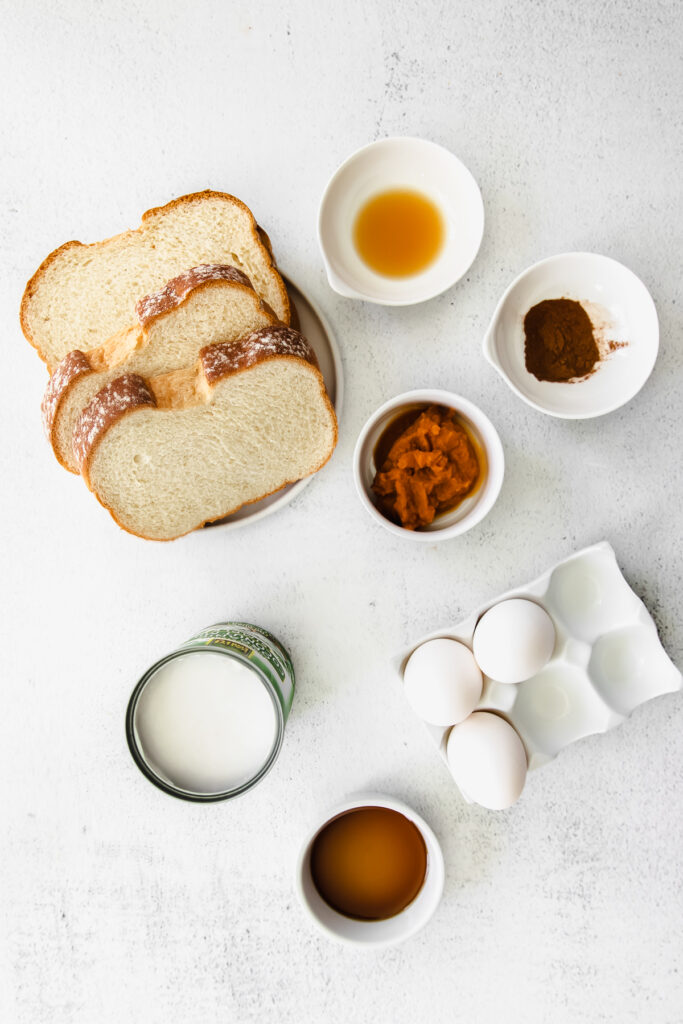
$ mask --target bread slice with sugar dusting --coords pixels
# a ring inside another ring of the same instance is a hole
[[[48,255],[26,286],[19,314],[24,335],[51,370],[71,351],[93,349],[134,322],[136,300],[163,287],[165,283],[188,268],[204,264],[231,264],[246,274],[258,295],[272,308],[281,323],[290,324],[289,299],[283,282],[276,269],[267,236],[259,229],[250,210],[241,201],[228,194],[209,190],[181,197],[143,214],[141,227],[88,246],[72,240]]]
[[[277,324],[278,320],[272,310],[259,298],[245,274],[231,266],[202,265],[189,270],[170,281],[159,291],[143,298],[136,304],[137,324],[119,332],[100,346],[87,352],[73,351],[62,359],[51,376],[42,403],[44,430],[59,462],[70,471],[79,473],[72,446],[73,430],[79,415],[93,397],[110,381],[124,373],[136,373],[144,377],[154,377],[194,364],[202,348],[209,344],[235,341],[255,330]]]
[[[211,345],[203,349],[195,365],[151,379],[127,373],[108,383],[89,403],[74,428],[74,452],[87,485],[122,528],[146,539],[171,540],[230,513],[320,469],[330,457],[338,439],[336,418],[313,353],[305,338],[289,327],[266,327],[235,343]]]

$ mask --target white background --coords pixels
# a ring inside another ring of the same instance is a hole
[[[652,611],[669,654],[681,661],[681,109],[680,20],[674,2],[304,2],[2,3],[0,43],[1,149],[0,298],[2,305],[2,650],[0,878],[0,1019],[8,1024],[212,1024],[216,1022],[467,1022],[678,1024],[682,1018],[683,695],[663,697],[641,708],[618,731],[578,743],[531,777],[519,805],[501,814],[464,805],[392,676],[388,658],[423,632],[446,624],[589,542],[609,538],[630,583]],[[24,283],[47,252],[69,238],[93,241],[137,224],[144,209],[205,186],[232,192],[246,200],[270,234],[280,263],[321,305],[335,326],[343,353],[347,391],[339,447],[332,461],[286,511],[242,531],[206,530],[172,544],[145,543],[120,532],[80,482],[57,467],[40,432],[39,404],[47,375],[19,331],[17,312]],[[142,670],[197,629],[227,616],[266,625],[291,648],[299,678],[297,696],[277,768],[255,792],[239,801],[204,808],[169,799],[143,780],[128,755],[122,726],[128,695]],[[421,307],[391,310],[339,299],[326,284],[315,240],[316,203],[331,172],[357,146],[395,132],[425,136],[451,148],[471,168],[483,191],[487,222],[481,253],[469,274],[452,291]],[[515,274],[539,258],[568,249],[591,249],[620,259],[647,282],[659,311],[663,344],[653,376],[634,402],[605,419],[580,423],[554,421],[524,406],[484,361],[479,346],[497,298]],[[424,814],[442,839],[448,869],[444,900],[428,928],[405,946],[375,954],[335,947],[312,930],[292,896],[292,869],[300,838],[319,814],[346,795],[368,787],[402,797]],[[483,524],[461,539],[433,547],[399,542],[371,522],[354,493],[350,467],[354,439],[373,408],[402,389],[438,385],[463,393],[493,417],[506,448],[507,474],[499,502]]]

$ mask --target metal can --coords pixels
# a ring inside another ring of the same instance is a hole
[[[285,726],[293,701],[295,685],[294,669],[288,651],[275,637],[263,628],[246,622],[229,621],[215,624],[200,631],[169,654],[152,665],[139,680],[130,698],[126,715],[126,737],[132,757],[145,777],[163,791],[179,798],[197,802],[212,802],[227,799],[244,793],[261,781],[275,763],[283,741]],[[148,688],[154,679],[159,680],[161,670],[176,659],[199,652],[204,652],[222,655],[250,670],[260,682],[272,703],[275,719],[274,740],[264,761],[250,777],[231,787],[208,791],[174,781],[168,774],[160,770],[146,748],[139,722],[140,710],[149,694]]]

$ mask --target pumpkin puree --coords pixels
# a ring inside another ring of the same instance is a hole
[[[392,439],[389,449],[379,458],[382,438],[377,446],[376,457],[378,468],[372,487],[388,517],[399,522],[405,528],[413,530],[431,523],[438,514],[452,510],[472,491],[480,475],[480,466],[470,438],[452,410],[434,405],[417,414],[415,420]],[[391,424],[386,433],[391,431]]]

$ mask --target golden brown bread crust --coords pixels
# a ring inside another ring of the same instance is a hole
[[[74,428],[73,439],[74,454],[80,467],[95,448],[108,429],[123,416],[135,409],[145,406],[156,406],[156,400],[146,381],[140,375],[131,373],[120,376],[102,388],[81,413]]]
[[[297,308],[290,294],[289,296],[290,310],[290,317],[289,326],[295,330],[301,332],[302,329],[300,319]]]
[[[261,226],[257,224],[256,227],[257,232],[261,241],[270,254],[274,261],[274,256],[271,241],[267,233]]]
[[[47,439],[52,442],[52,431],[59,406],[72,383],[84,374],[92,371],[92,366],[86,355],[79,350],[74,350],[65,357],[58,365],[50,378],[41,403],[41,409],[43,425]]]
[[[225,281],[242,285],[254,292],[252,283],[246,274],[233,266],[225,264],[202,264],[185,271],[173,278],[161,289],[143,297],[135,304],[135,312],[142,327],[146,327],[156,319],[176,309],[196,290],[202,285],[217,281]]]
[[[111,382],[96,395],[82,413],[74,430],[74,450],[84,479],[89,489],[93,490],[89,477],[89,466],[98,444],[111,426],[124,416],[141,407],[178,408],[207,399],[218,382],[226,377],[243,372],[256,364],[278,359],[284,359],[307,362],[312,366],[318,379],[321,393],[334,425],[334,437],[329,453],[311,473],[315,473],[328,462],[338,441],[338,423],[314,354],[306,338],[286,326],[275,326],[257,331],[239,341],[208,346],[202,350],[196,366],[146,381],[137,374],[128,374]],[[132,532],[122,524],[112,509],[95,493],[97,499],[122,529]],[[225,518],[243,505],[224,510],[219,516],[198,525],[195,529],[214,521]],[[243,504],[254,503],[297,481],[291,480],[270,492]],[[173,397],[178,391],[184,396],[181,405]]]
[[[204,376],[208,385],[212,387],[225,377],[249,368],[269,357],[288,355],[304,360],[318,369],[318,362],[310,345],[303,335],[291,328],[278,325],[255,330],[237,343],[218,344],[207,346],[200,351],[200,359]]]
[[[31,332],[28,320],[28,305],[46,269],[70,248],[98,246],[139,232],[147,221],[158,215],[166,213],[177,206],[194,203],[209,198],[216,198],[228,201],[236,205],[246,213],[252,222],[254,237],[267,256],[268,264],[276,272],[278,288],[286,315],[282,321],[288,323],[291,315],[289,297],[284,283],[279,275],[268,237],[257,224],[249,208],[239,199],[227,193],[207,189],[202,191],[181,196],[160,207],[151,208],[142,215],[140,227],[122,232],[107,239],[92,243],[84,243],[74,240],[64,243],[46,257],[27,283],[22,298],[20,309],[20,323],[23,334],[44,362],[48,363]],[[263,235],[269,244],[264,244]]]

